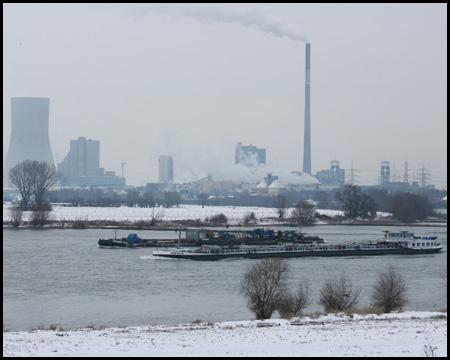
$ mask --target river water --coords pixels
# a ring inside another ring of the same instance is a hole
[[[101,229],[71,230],[25,230],[3,230],[3,327],[15,331],[27,331],[40,324],[46,327],[53,325],[67,330],[92,325],[96,327],[136,326],[158,324],[177,324],[198,320],[215,322],[253,319],[253,314],[247,309],[245,300],[239,293],[240,280],[249,266],[257,260],[247,259],[232,259],[213,262],[152,258],[153,248],[138,248],[104,249],[98,247],[97,239],[114,237],[113,231]],[[379,271],[390,265],[396,266],[404,276],[409,288],[408,296],[409,302],[403,310],[427,310],[447,308],[446,266],[447,262],[447,227],[413,227],[408,229],[391,226],[390,231],[409,230],[420,236],[436,235],[443,246],[443,252],[436,254],[408,256],[396,255],[360,257],[302,258],[285,259],[291,269],[289,280],[293,287],[301,277],[307,277],[311,282],[312,302],[305,312],[313,312],[323,310],[318,303],[320,289],[325,280],[343,272],[350,277],[353,286],[362,288],[363,297],[358,307],[370,306],[370,292]],[[317,235],[334,244],[376,240],[383,235],[379,226],[324,226],[305,227],[304,232],[310,235]],[[141,238],[177,238],[176,233],[169,231],[136,231]],[[126,237],[130,231],[119,230],[117,237]]]

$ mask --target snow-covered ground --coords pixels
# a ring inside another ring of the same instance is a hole
[[[206,206],[203,208],[199,205],[180,205],[179,207],[167,208],[159,207],[155,208],[121,207],[73,207],[69,206],[53,205],[53,210],[50,217],[55,220],[64,220],[68,221],[77,220],[87,221],[98,220],[125,221],[135,222],[143,220],[148,220],[157,215],[159,219],[164,221],[181,220],[196,220],[205,221],[205,218],[210,218],[216,215],[223,214],[227,217],[229,225],[238,225],[243,224],[243,220],[245,216],[253,212],[259,224],[270,223],[268,219],[272,218],[272,222],[277,219],[278,215],[275,208],[255,207],[219,206]],[[321,215],[326,215],[332,217],[339,215],[343,215],[343,211],[318,209],[317,212]],[[9,221],[11,217],[9,210],[11,203],[3,203],[3,221]],[[379,212],[378,215],[383,217],[391,214]],[[27,211],[23,220],[28,220],[29,216]],[[287,209],[286,214],[290,216],[292,209]],[[321,223],[316,220],[316,224]]]
[[[238,356],[335,357],[351,356],[356,357],[417,357],[432,356],[447,357],[447,314],[436,312],[405,312],[377,315],[357,315],[331,314],[314,318],[307,317],[288,320],[274,319],[263,321],[239,321],[216,323],[193,323],[180,325],[98,329],[81,329],[73,331],[57,330],[53,331],[3,332],[3,356],[38,357],[80,357],[97,356],[182,357]]]

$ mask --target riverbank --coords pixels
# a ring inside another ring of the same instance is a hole
[[[39,227],[33,227],[30,220],[30,212],[24,212],[23,219],[19,228],[24,229],[28,228],[65,229],[113,229],[136,230],[175,230],[181,228],[229,226],[227,227],[245,227],[252,228],[256,227],[283,226],[293,229],[298,228],[293,219],[285,218],[281,219],[276,216],[276,208],[216,206],[182,205],[172,208],[101,207],[71,207],[54,205],[46,225]],[[327,225],[384,226],[403,226],[407,227],[416,226],[447,226],[446,217],[435,217],[415,223],[401,223],[386,213],[378,213],[376,218],[370,219],[350,219],[344,217],[342,211],[334,210],[316,209],[317,216],[313,226]],[[13,229],[9,208],[10,204],[6,203],[3,206],[3,229]],[[220,213],[226,217],[226,222],[219,222],[214,220]],[[249,214],[254,214],[253,220],[249,220]],[[309,227],[302,226],[303,231]],[[290,214],[290,208],[286,213]]]
[[[293,318],[289,320],[281,319],[239,321],[212,323],[204,323],[199,320],[187,324],[132,327],[102,328],[87,328],[71,331],[59,330],[35,330],[28,332],[3,332],[3,356],[38,357],[66,357],[111,356],[144,357],[202,357],[219,356],[234,357],[241,356],[264,357],[341,357],[345,356],[360,357],[400,357],[447,356],[447,312],[423,312],[409,311],[401,313],[359,315],[331,314],[314,317]]]

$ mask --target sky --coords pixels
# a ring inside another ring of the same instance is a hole
[[[381,161],[389,161],[391,165],[391,181],[403,181],[405,165],[407,161],[409,181],[421,181],[422,172],[428,183],[442,189],[447,187],[447,4],[143,4],[23,4],[3,3],[3,161],[11,138],[11,97],[50,97],[49,137],[55,163],[61,162],[69,151],[70,141],[82,136],[100,141],[100,166],[121,176],[123,168],[128,185],[138,186],[158,181],[158,161],[160,154],[174,157],[174,183],[194,181],[212,174],[215,180],[259,181],[269,172],[287,182],[292,171],[303,171],[303,155],[305,78],[305,42],[311,43],[311,173],[330,168],[331,160],[337,160],[356,185],[377,185],[380,181]],[[266,149],[267,166],[253,171],[233,165],[236,142]]]

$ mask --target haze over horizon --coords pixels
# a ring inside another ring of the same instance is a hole
[[[349,176],[352,167],[356,185],[374,185],[379,182],[380,164],[384,159],[391,162],[391,181],[402,181],[405,160],[408,164],[409,181],[420,181],[420,169],[425,166],[428,183],[442,190],[447,183],[447,4],[80,4],[10,4],[3,4],[3,162],[10,142],[12,97],[50,97],[49,134],[55,165],[63,160],[69,150],[70,141],[82,137],[100,141],[100,166],[121,176],[123,160],[127,184],[136,186],[158,181],[158,159],[161,154],[174,157],[174,181],[178,183],[197,180],[211,173],[218,179],[246,179],[261,181],[268,171],[287,179],[292,171],[301,171],[303,163],[304,96],[305,86],[305,42],[311,42],[311,135],[312,173],[329,168],[331,160],[338,160]],[[267,149],[267,166],[252,174],[246,168],[234,166],[234,150],[237,142]]]

